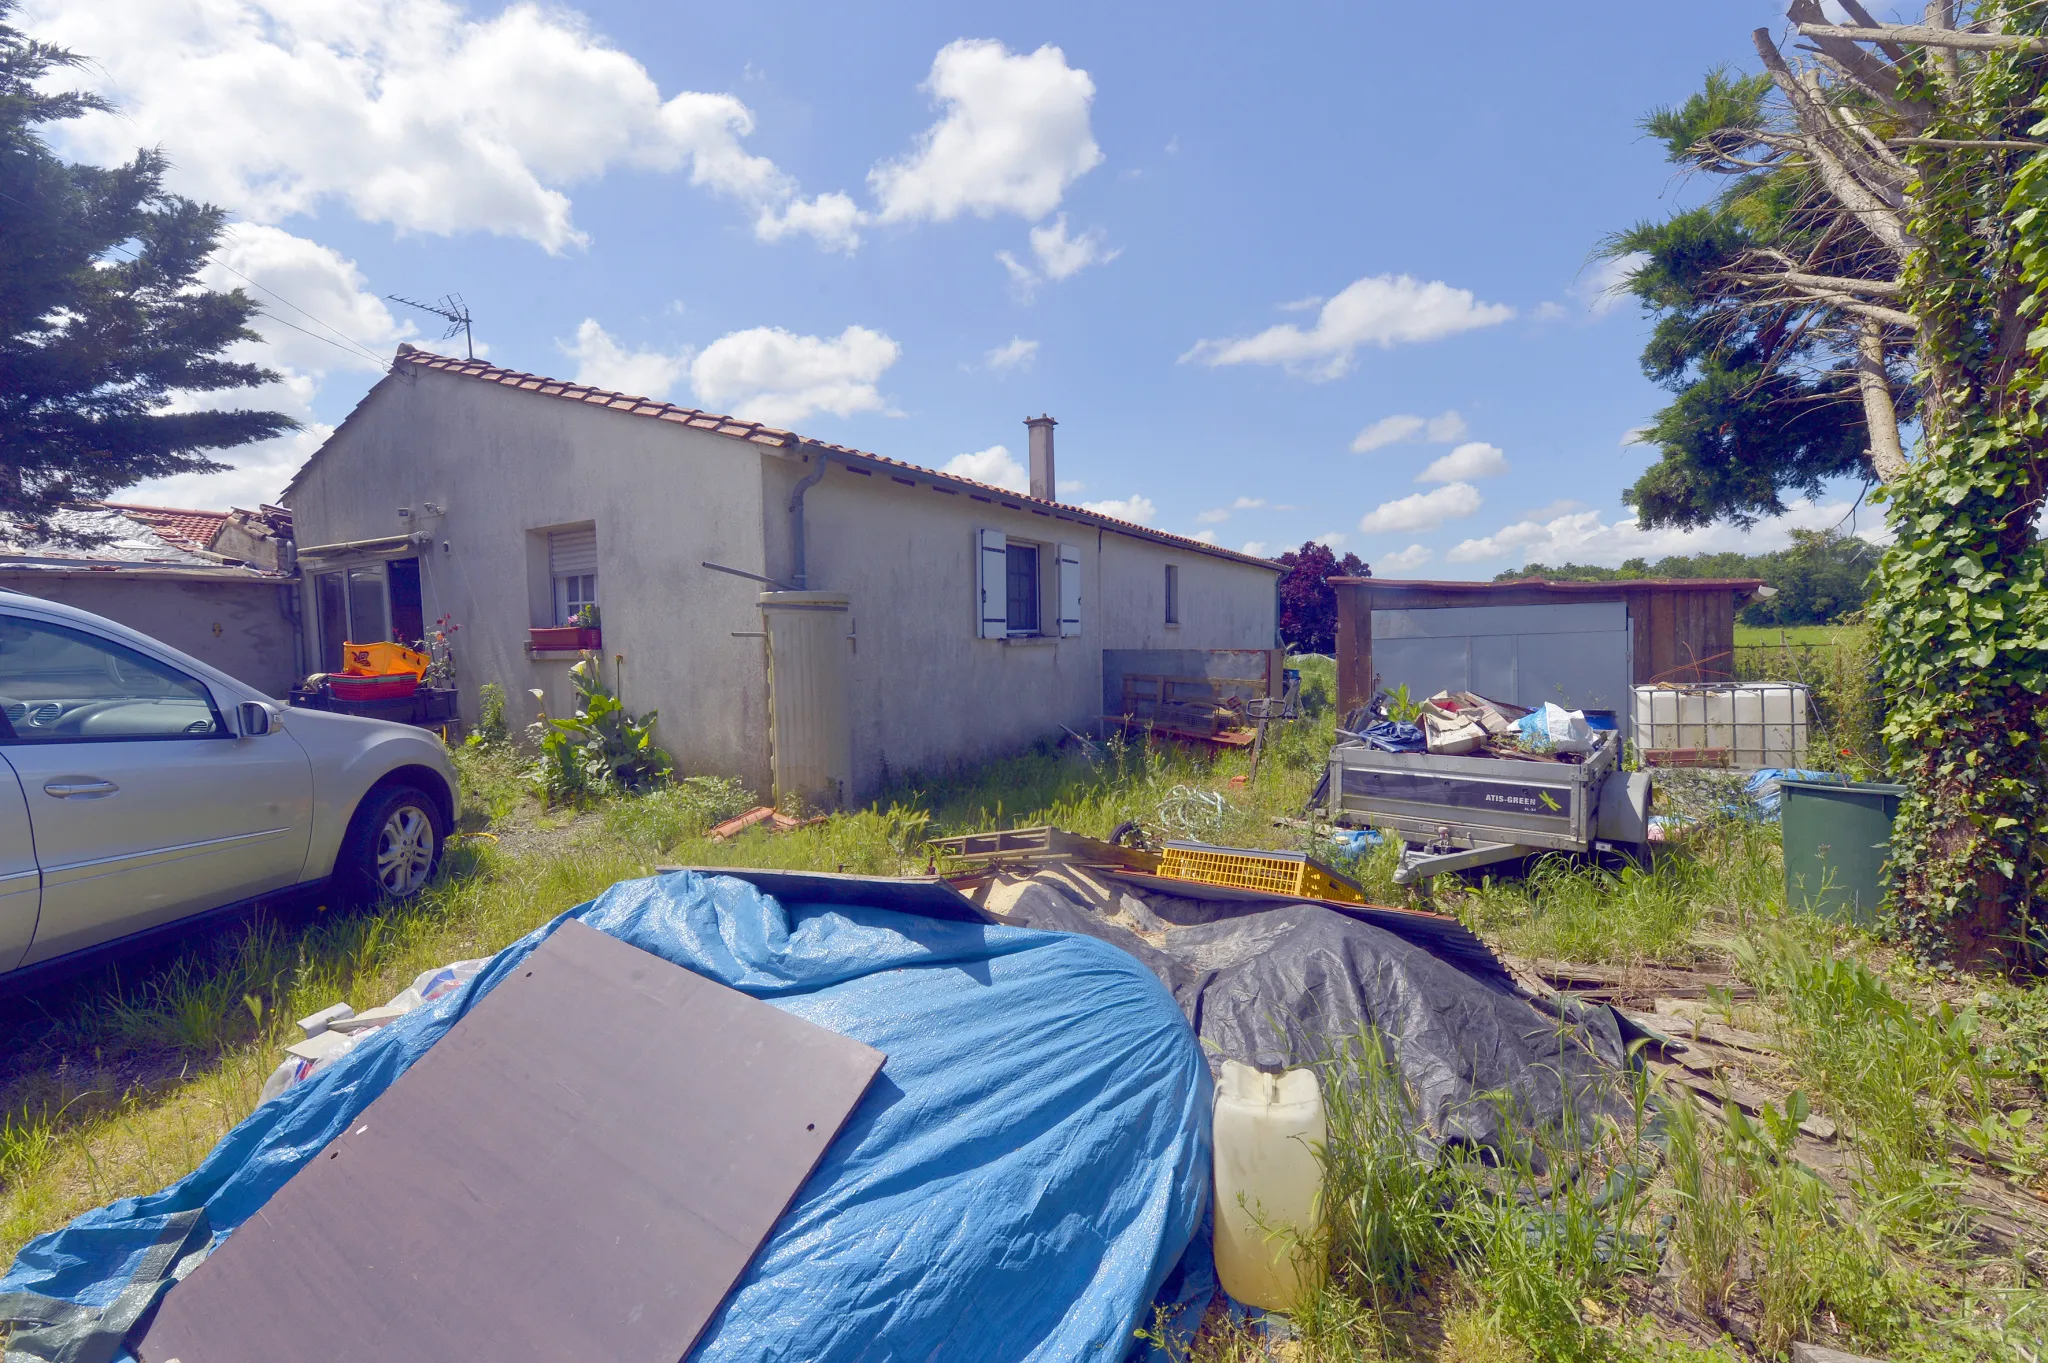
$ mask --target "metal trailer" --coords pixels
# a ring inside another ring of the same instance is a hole
[[[1548,851],[1622,851],[1642,858],[1647,849],[1650,774],[1619,770],[1620,735],[1601,731],[1599,744],[1583,763],[1524,761],[1487,757],[1382,752],[1357,743],[1341,744],[1330,751],[1325,814],[1333,823],[1371,826],[1402,837],[1405,844],[1395,881],[1405,885],[1443,872],[1467,869]]]

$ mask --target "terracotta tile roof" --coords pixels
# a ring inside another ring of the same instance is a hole
[[[167,542],[190,551],[205,552],[209,550],[213,539],[229,516],[229,512],[170,508],[133,504],[99,503],[107,508],[148,526]]]
[[[849,462],[903,471],[935,485],[960,488],[987,499],[1084,523],[1109,528],[1125,535],[1280,572],[1278,563],[1094,512],[1083,507],[1047,500],[856,449],[807,439],[795,433],[756,422],[499,367],[480,361],[445,357],[401,343],[393,360],[393,372],[407,365],[677,424],[767,446],[790,449],[808,446],[830,451]]]

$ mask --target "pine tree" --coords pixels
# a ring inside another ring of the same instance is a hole
[[[49,514],[67,502],[101,498],[144,479],[225,468],[206,454],[294,430],[297,423],[282,413],[247,409],[169,410],[197,395],[258,386],[276,379],[270,370],[222,358],[233,342],[256,338],[247,324],[259,307],[241,291],[208,291],[195,282],[225,223],[224,211],[163,190],[167,159],[160,150],[143,150],[125,165],[109,168],[68,164],[52,154],[37,129],[109,106],[96,95],[75,91],[48,94],[36,87],[45,74],[82,63],[78,55],[29,38],[6,23],[15,0],[0,0],[0,513],[25,522],[33,534],[50,535]]]

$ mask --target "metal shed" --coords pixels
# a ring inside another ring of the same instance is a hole
[[[1600,583],[1529,581],[1502,583],[1403,581],[1334,576],[1338,615],[1336,647],[1339,701],[1346,710],[1368,703],[1376,674],[1386,688],[1404,684],[1419,696],[1447,689],[1467,689],[1529,706],[1548,700],[1615,709],[1626,725],[1632,685],[1733,681],[1734,613],[1763,587],[1759,579],[1636,580]]]

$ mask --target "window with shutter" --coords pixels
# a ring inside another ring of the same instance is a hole
[[[1164,567],[1164,624],[1177,626],[1180,622],[1180,575],[1178,566],[1169,564]]]
[[[1081,569],[1079,549],[1074,545],[1063,544],[1058,547],[1058,567],[1059,606],[1058,636],[1063,637],[1075,637],[1081,635]]]
[[[571,625],[582,606],[597,606],[597,546],[594,526],[548,532],[548,558],[557,625]]]

